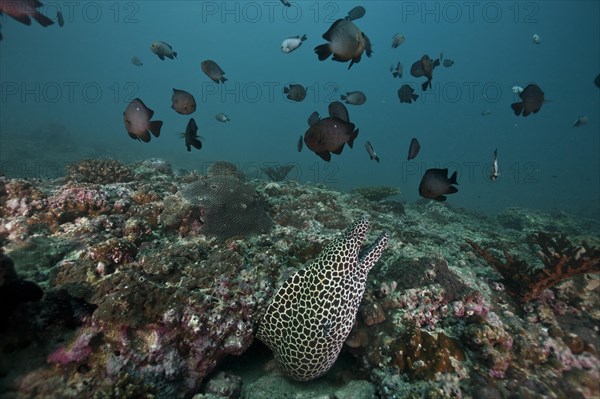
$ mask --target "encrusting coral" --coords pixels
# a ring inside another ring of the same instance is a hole
[[[509,253],[507,249],[503,249],[504,262],[492,255],[489,249],[484,249],[470,239],[466,242],[472,247],[475,253],[484,259],[491,265],[498,270],[503,277],[503,281],[509,293],[525,303],[538,298],[543,291],[577,274],[594,273],[600,273],[600,249],[591,247],[584,241],[581,246],[576,247],[563,235],[554,236],[544,232],[539,232],[528,237],[529,242],[540,247],[538,256],[544,265],[543,268],[531,271],[526,262],[515,257]]]

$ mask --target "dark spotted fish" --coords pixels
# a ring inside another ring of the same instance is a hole
[[[300,102],[304,100],[306,96],[306,90],[302,85],[296,84],[291,84],[287,87],[284,87],[283,92],[288,95],[286,97],[290,100],[298,102]]]
[[[343,19],[336,20],[326,33],[322,37],[329,42],[315,47],[314,50],[321,62],[333,54],[333,61],[344,62],[350,61],[349,70],[355,62],[356,63],[360,62],[362,53],[366,51],[367,57],[371,57],[372,51],[370,41],[366,35],[360,31],[356,25],[349,20]]]
[[[211,60],[206,60],[201,63],[201,68],[204,73],[211,79],[216,83],[223,83],[228,80],[224,76],[225,73],[217,63]]]
[[[420,145],[417,139],[413,137],[410,143],[407,160],[411,160],[415,158],[418,154],[420,150]]]
[[[419,193],[422,197],[439,201],[445,201],[447,197],[443,194],[452,194],[458,192],[458,189],[452,185],[454,184],[458,184],[456,180],[457,176],[457,172],[453,173],[450,178],[447,177],[448,173],[448,169],[437,169],[433,168],[426,171],[419,186]]]
[[[44,4],[37,0],[0,0],[0,16],[4,13],[10,16],[16,20],[26,25],[31,25],[31,18],[37,21],[42,26],[46,27],[55,23],[50,19],[35,9],[42,7]],[[2,36],[0,33],[0,40],[2,40]]]
[[[368,140],[365,144],[365,147],[369,155],[371,160],[374,160],[379,163],[380,160],[375,151],[372,145]]]
[[[361,6],[357,6],[350,10],[345,18],[345,19],[349,21],[353,21],[362,18],[366,13],[366,12],[365,8]]]
[[[525,88],[519,95],[522,101],[515,103],[511,104],[511,108],[512,108],[516,116],[522,115],[525,117],[533,113],[534,114],[538,112],[541,108],[544,102],[544,93],[538,85],[534,84],[528,84]]]
[[[196,103],[194,97],[189,93],[183,90],[173,88],[172,103],[171,107],[178,113],[184,115],[188,115],[196,111]]]
[[[422,90],[425,91],[428,87],[431,88],[431,84],[432,76],[434,68],[440,65],[439,59],[433,60],[426,54],[421,57],[421,59],[413,63],[411,67],[411,76],[418,77],[425,76],[428,80],[422,84]]]
[[[330,113],[329,117],[320,119],[317,112],[313,112],[308,121],[310,126],[304,136],[304,141],[307,147],[318,155],[324,160],[329,162],[331,158],[331,152],[340,155],[346,142],[351,149],[353,147],[353,143],[358,134],[358,130],[353,123],[338,118]]]
[[[401,103],[412,103],[412,102],[417,100],[419,96],[416,94],[414,94],[414,90],[410,85],[406,84],[403,84],[398,91],[398,96],[400,100]]]
[[[150,131],[155,137],[159,137],[163,121],[149,121],[153,118],[154,111],[150,109],[143,103],[141,99],[137,98],[130,102],[124,113],[124,121],[127,132],[132,139],[148,142],[150,141]]]
[[[188,152],[191,152],[191,148],[192,146],[197,149],[202,149],[202,144],[197,133],[198,128],[194,119],[191,117],[186,127],[186,130],[184,134],[185,142]]]

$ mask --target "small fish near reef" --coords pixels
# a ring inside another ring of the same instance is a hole
[[[222,113],[217,113],[215,116],[215,117],[217,121],[225,123],[230,121],[230,119],[226,114]]]
[[[130,102],[124,113],[124,121],[127,132],[132,139],[146,142],[150,142],[150,131],[155,137],[159,137],[163,121],[151,121],[151,120],[155,112],[146,106],[141,99],[137,98]]]
[[[328,31],[324,33],[322,37],[329,42],[313,48],[320,61],[327,60],[333,53],[333,61],[344,62],[350,61],[348,68],[349,69],[356,63],[360,62],[363,51],[370,58],[372,54],[371,43],[367,36],[352,22],[346,19],[339,19],[332,24]]]
[[[387,245],[389,237],[387,231],[380,234],[373,244],[360,251],[370,225],[367,218],[363,217],[352,224],[340,237],[329,243],[312,263],[289,277],[271,298],[259,325],[256,337],[272,349],[276,361],[284,373],[293,380],[302,381],[313,380],[326,373],[336,361],[341,349],[353,326],[365,289],[368,273],[380,258]]]
[[[173,88],[172,103],[171,108],[175,110],[178,113],[184,115],[188,115],[196,111],[196,103],[194,97],[189,93],[183,90]]]
[[[446,201],[446,194],[452,194],[458,192],[457,188],[452,185],[457,184],[457,172],[454,172],[449,179],[448,176],[448,169],[439,169],[433,168],[427,170],[422,178],[419,188],[419,193],[422,197],[439,201]]]
[[[172,46],[164,42],[160,41],[156,41],[151,44],[151,51],[158,56],[161,60],[165,60],[165,57],[172,59],[175,59],[177,56],[177,52],[173,51]]]
[[[414,77],[418,77],[425,76],[428,80],[422,84],[422,90],[425,91],[428,87],[431,88],[431,83],[433,76],[433,71],[436,67],[440,65],[439,59],[433,60],[426,54],[421,57],[421,59],[413,63],[411,67],[411,75]]]
[[[284,53],[289,53],[295,50],[302,45],[302,44],[307,38],[306,34],[304,34],[300,36],[290,37],[284,40],[281,45],[281,51]]]
[[[198,149],[202,149],[202,144],[197,133],[198,128],[194,119],[191,117],[186,127],[186,130],[184,134],[185,143],[188,152],[191,152],[191,147]]]
[[[538,112],[541,108],[544,102],[544,93],[538,85],[534,84],[529,84],[519,95],[522,101],[511,104],[511,108],[513,109],[515,115],[518,116],[522,114],[525,117],[533,113],[534,114]]]
[[[283,92],[287,95],[287,99],[297,102],[302,102],[305,98],[307,93],[305,88],[301,85],[297,84],[291,84],[287,87],[284,87]]]
[[[541,35],[535,34],[533,34],[532,39],[532,41],[536,44],[541,44],[542,40],[540,36]]]
[[[490,180],[495,181],[496,181],[499,176],[498,162],[497,159],[497,149],[495,149],[493,154],[492,167],[492,171],[490,176]]]
[[[219,65],[215,62],[211,60],[206,60],[201,63],[201,70],[212,80],[216,83],[223,83],[228,80],[224,76],[225,73]]]
[[[336,102],[329,105],[329,112],[330,116],[325,118],[319,118],[318,112],[313,112],[308,120],[309,127],[304,136],[304,141],[307,147],[314,152],[324,160],[329,162],[331,158],[331,153],[340,155],[346,143],[351,149],[358,134],[358,129],[355,130],[355,125],[346,118],[344,118],[344,112],[339,110],[341,106],[345,111],[345,107],[341,102]],[[345,114],[347,117],[347,109]]]
[[[396,33],[392,38],[392,48],[396,48],[403,44],[405,40],[405,36],[404,35],[400,33]]]
[[[409,85],[407,84],[403,84],[398,91],[398,96],[400,100],[401,103],[412,103],[412,102],[417,100],[419,96],[420,95],[414,94],[415,90]]]
[[[586,124],[587,124],[588,120],[587,116],[581,115],[583,116],[579,116],[572,126],[575,127],[580,127]]]
[[[420,150],[420,145],[419,141],[415,138],[412,138],[410,143],[407,160],[409,161],[415,158],[418,154]]]
[[[18,1],[12,0],[0,0],[0,17],[3,13],[26,25],[30,25],[31,21],[30,17],[37,21],[41,26],[46,27],[54,23],[51,19],[36,10],[44,5],[39,0],[22,0]],[[0,40],[2,40],[2,36],[0,32]]]
[[[346,102],[344,103],[348,104],[355,105],[360,105],[364,104],[367,100],[366,96],[363,92],[359,91],[351,91],[353,92],[348,92],[344,95],[341,95],[341,100]]]
[[[375,151],[372,145],[368,140],[365,144],[365,147],[369,156],[371,160],[374,160],[379,163],[380,160]]]
[[[136,66],[142,66],[143,64],[143,63],[140,58],[136,57],[138,56],[133,56],[130,60],[131,63]]]

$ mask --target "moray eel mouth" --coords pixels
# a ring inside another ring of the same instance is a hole
[[[329,370],[337,358],[342,346],[351,330],[364,292],[368,273],[381,256],[388,242],[388,234],[384,231],[372,245],[360,251],[370,224],[368,219],[363,217],[352,224],[343,234],[328,245],[311,264],[289,277],[273,296],[258,329],[257,337],[273,351],[276,360],[285,374],[293,380],[306,381],[317,378]]]

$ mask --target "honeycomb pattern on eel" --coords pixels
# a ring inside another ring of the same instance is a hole
[[[382,233],[373,244],[361,252],[360,249],[369,227],[369,221],[364,217],[352,223],[343,235],[329,244],[310,265],[289,277],[272,298],[259,325],[257,338],[264,342],[274,353],[275,359],[286,375],[295,380],[304,381],[315,379],[328,371],[337,358],[344,342],[351,330],[364,292],[368,273],[380,257],[387,244],[388,236],[386,232]]]

